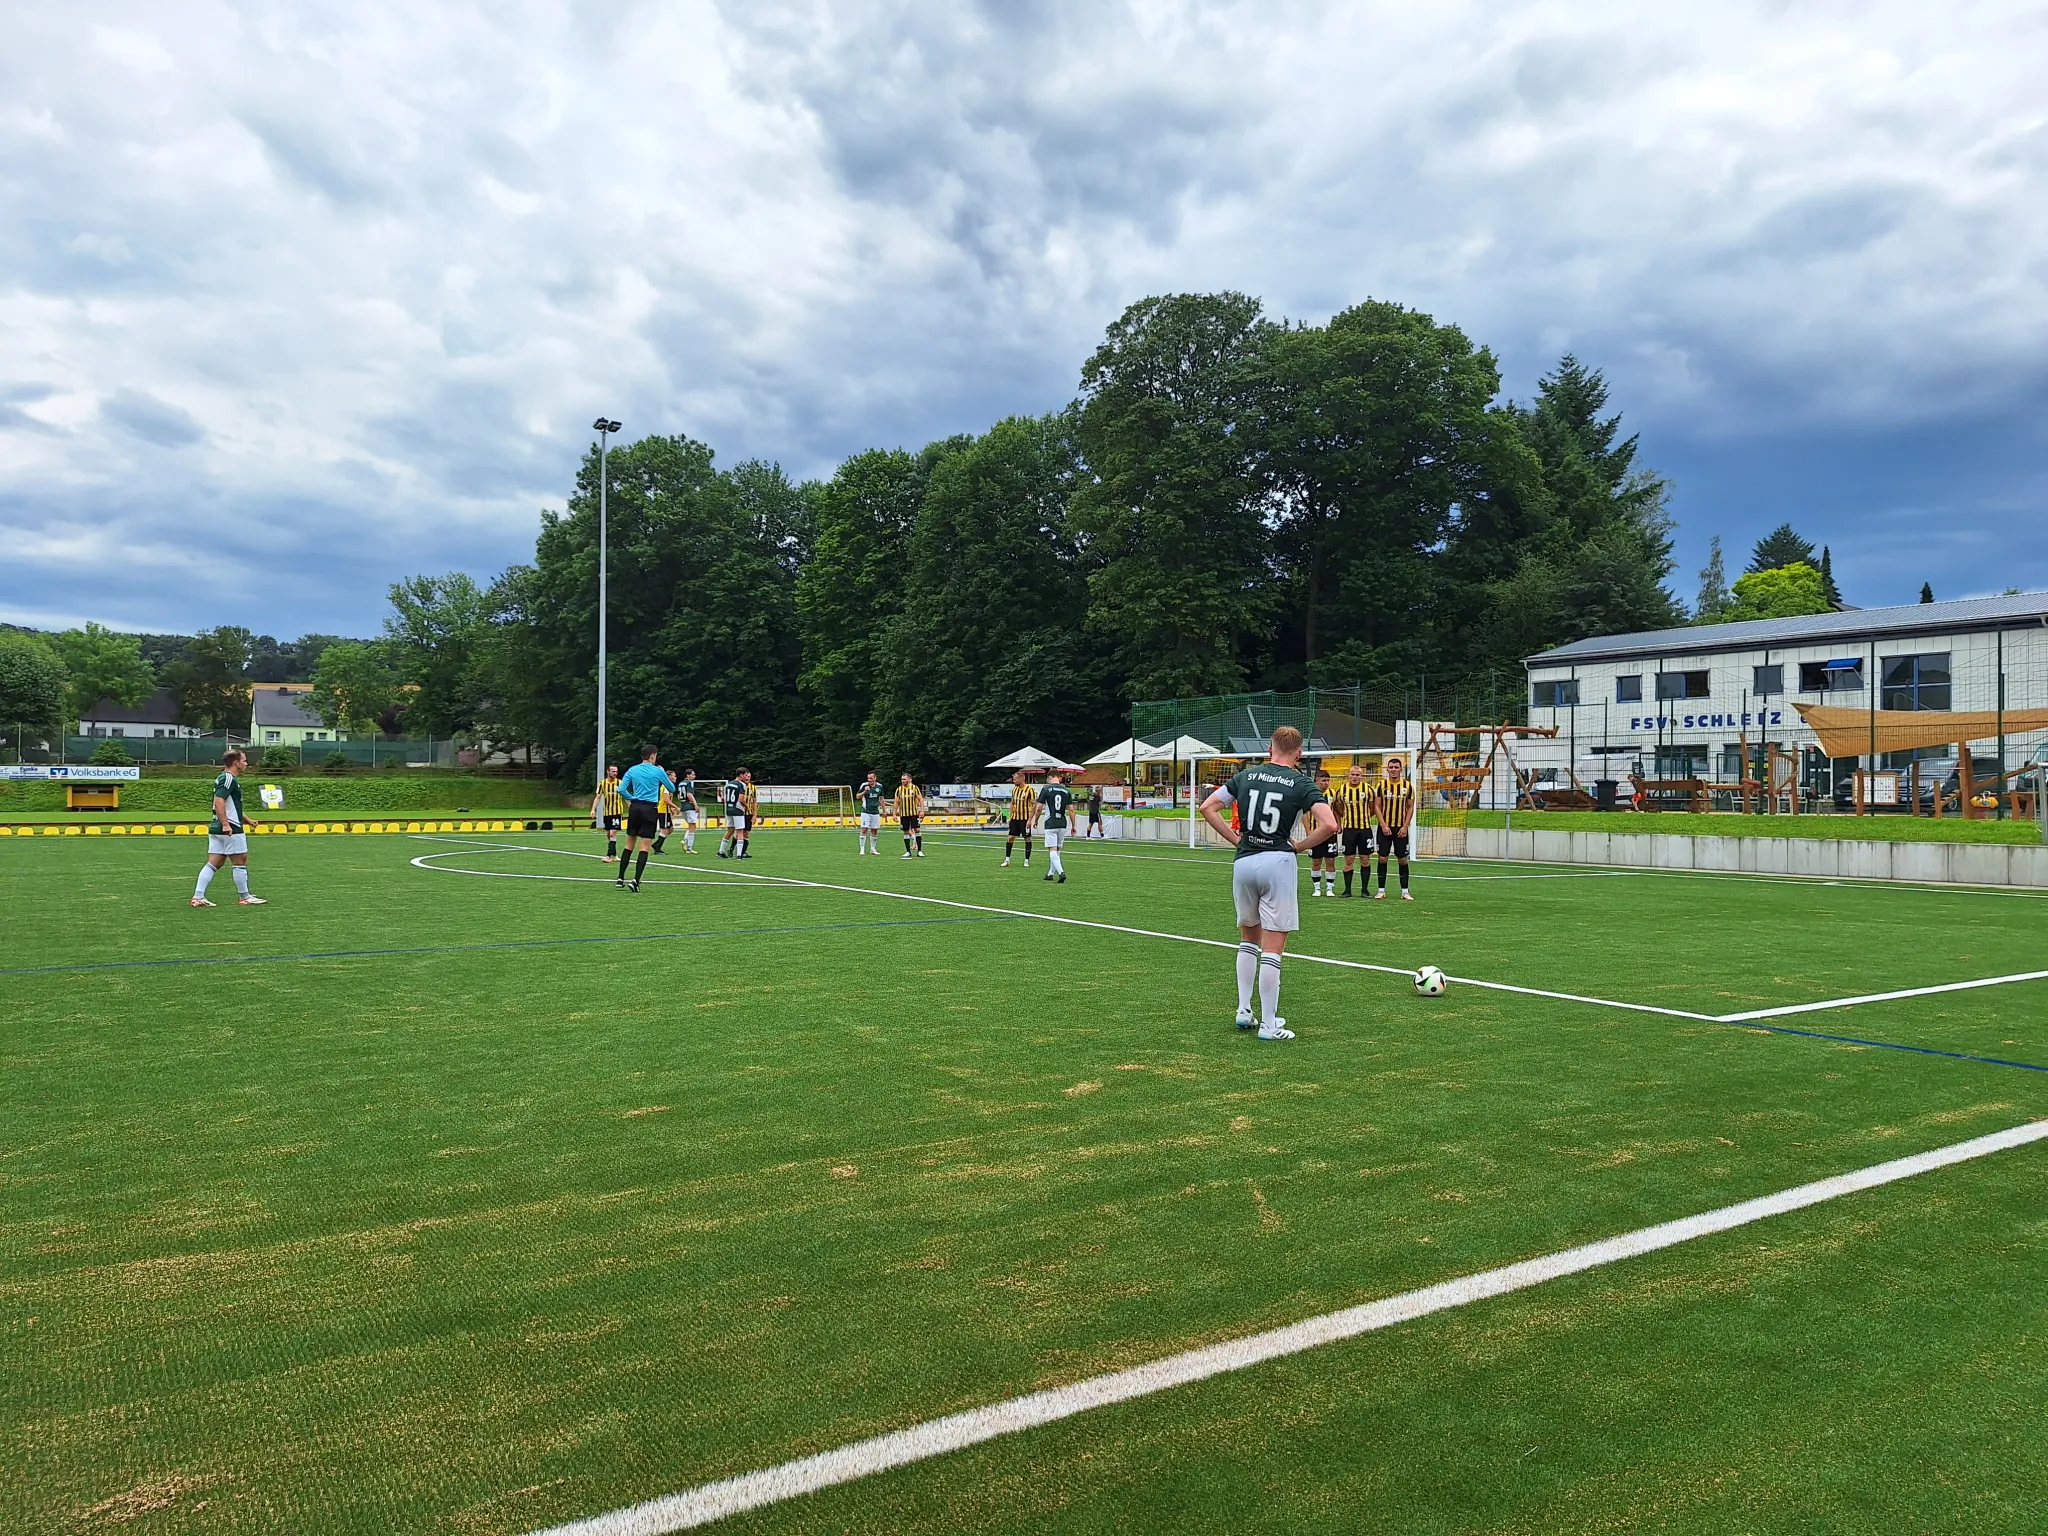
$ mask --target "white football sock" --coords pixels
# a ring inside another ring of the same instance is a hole
[[[247,868],[241,865],[231,866],[234,885],[239,895],[245,896],[249,894],[249,884]]]
[[[1236,975],[1238,987],[1238,1013],[1243,1014],[1251,1012],[1254,987],[1257,980],[1259,949],[1255,943],[1240,942],[1236,958]]]
[[[1258,963],[1258,976],[1262,1018],[1269,1023],[1281,1018],[1278,1008],[1281,971],[1281,958],[1278,954],[1261,953]]]
[[[1053,874],[1058,875],[1063,873],[1063,867],[1061,853],[1057,850],[1051,850],[1048,855],[1050,870]]]
[[[211,863],[203,864],[198,876],[197,884],[194,893],[195,899],[203,898],[216,872],[216,868]]]

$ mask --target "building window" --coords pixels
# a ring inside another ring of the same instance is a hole
[[[1761,698],[1783,694],[1783,664],[1778,664],[1754,666],[1753,693]]]
[[[1640,702],[1642,698],[1642,679],[1640,675],[1623,675],[1616,678],[1616,702]]]
[[[1950,655],[1945,653],[1882,658],[1881,707],[1887,710],[1947,710],[1951,708],[1951,684]]]
[[[264,739],[266,743],[278,743],[281,739],[281,732],[277,730],[266,730],[264,733]]]
[[[1823,662],[1805,662],[1800,664],[1799,691],[1825,693],[1862,691],[1863,685],[1863,662],[1859,659],[1836,659]]]
[[[125,726],[112,726],[110,734],[114,737],[123,737],[125,734]]]
[[[1656,697],[1660,700],[1677,700],[1709,697],[1709,673],[1705,671],[1674,672],[1656,675]]]
[[[1537,680],[1532,685],[1532,703],[1534,707],[1545,708],[1572,707],[1579,703],[1579,682],[1575,679]]]
[[[1656,776],[1661,779],[1691,779],[1706,778],[1708,771],[1709,748],[1703,745],[1658,746],[1655,751]]]

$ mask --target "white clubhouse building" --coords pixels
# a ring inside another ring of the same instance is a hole
[[[1520,767],[1574,771],[1582,783],[1613,775],[1730,780],[1739,777],[1743,750],[1774,743],[1798,756],[1802,784],[1823,795],[1855,768],[1900,767],[1900,763],[1826,758],[1794,707],[1794,701],[1869,709],[1997,711],[2048,707],[2048,592],[1640,632],[1582,640],[1526,658],[1530,725],[1557,727],[1556,739],[1523,739],[1513,749]],[[2042,731],[1971,744],[1972,755],[2014,766],[2042,748]],[[1922,749],[1923,759],[1952,755],[1951,749]]]

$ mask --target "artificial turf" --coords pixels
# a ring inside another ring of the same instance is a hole
[[[265,908],[187,908],[196,849],[184,840],[33,840],[0,848],[9,937],[0,952],[0,1331],[0,1528],[66,1531],[524,1531],[874,1433],[2048,1115],[2041,981],[1767,1021],[1867,1041],[1859,1045],[1460,986],[1426,1001],[1392,975],[1290,963],[1282,1003],[1299,1040],[1267,1046],[1232,1031],[1229,951],[1012,915],[1037,912],[1204,938],[1233,937],[1222,860],[1140,847],[1075,850],[1070,883],[1051,887],[974,834],[934,835],[926,861],[854,858],[850,833],[764,833],[745,867],[672,856],[638,896],[614,890],[587,837],[266,839],[252,857]],[[2047,1150],[2037,1145],[739,1518],[740,1530],[2008,1530],[2043,1522],[2048,1450],[2035,1426],[2048,1387]],[[1717,1014],[2041,968],[2043,908],[2025,894],[1483,865],[1423,865],[1415,904],[1305,899],[1301,951]],[[961,907],[732,878],[742,872],[935,897]],[[2008,1067],[1885,1049],[1896,1043],[2000,1058]]]

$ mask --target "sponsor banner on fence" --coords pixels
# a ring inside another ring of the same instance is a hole
[[[809,786],[757,786],[757,798],[760,803],[773,804],[816,804],[819,798],[816,788]]]
[[[137,781],[141,778],[140,768],[133,766],[124,767],[93,765],[17,765],[0,767],[0,779],[72,782],[118,782]]]

